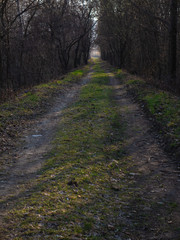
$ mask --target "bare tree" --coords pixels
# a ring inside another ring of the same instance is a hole
[[[1,97],[4,92],[8,93],[8,89],[16,91],[19,88],[30,86],[52,79],[73,68],[86,63],[89,56],[92,34],[92,30],[94,23],[93,17],[94,17],[95,0],[1,0],[0,3],[0,85]]]
[[[179,36],[179,26],[178,22],[179,18],[179,8],[177,0],[163,0],[159,1],[153,0],[150,1],[146,0],[131,0],[127,1],[123,0],[101,0],[99,10],[98,37],[102,57],[107,60],[112,64],[126,69],[131,72],[150,78],[155,82],[164,85],[168,83],[170,88],[174,88],[175,84],[180,87],[178,83],[180,68],[178,54],[179,44],[178,40]]]

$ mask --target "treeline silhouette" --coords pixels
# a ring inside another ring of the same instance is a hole
[[[5,0],[1,0],[0,3],[0,100],[5,99],[7,95],[23,87],[28,87],[55,78],[73,68],[87,63],[89,56],[89,51],[92,37],[93,17],[93,3],[89,1],[77,0]]]
[[[179,23],[180,15],[179,1],[175,0],[127,0],[100,0],[99,20],[98,29],[98,43],[101,49],[102,58],[108,61],[113,65],[126,69],[130,72],[140,75],[149,79],[159,85],[168,87],[173,90],[180,89],[180,27]]]

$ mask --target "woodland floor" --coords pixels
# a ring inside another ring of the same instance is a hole
[[[52,108],[40,118],[33,120],[32,125],[27,128],[17,140],[16,149],[10,149],[9,155],[14,156],[14,161],[10,165],[5,164],[0,175],[0,239],[4,240],[37,239],[62,239],[83,240],[87,239],[150,240],[180,240],[180,170],[172,158],[167,155],[162,148],[156,133],[152,128],[152,123],[148,119],[138,104],[131,98],[123,81],[115,78],[113,71],[100,61],[95,62],[89,74],[62,96],[57,97]],[[6,152],[0,157],[7,156]]]

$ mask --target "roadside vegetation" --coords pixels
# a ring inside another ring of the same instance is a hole
[[[128,92],[132,94],[135,98],[141,105],[148,114],[149,118],[153,121],[156,127],[160,134],[163,134],[166,144],[166,150],[172,153],[176,153],[175,154],[178,159],[180,156],[180,98],[169,92],[154,87],[150,85],[144,80],[135,76],[126,73],[119,69],[114,71],[116,72],[116,77],[124,82],[127,88]]]
[[[120,108],[117,104],[113,96],[113,89],[109,82],[109,76],[101,69],[99,61],[95,63],[91,82],[87,85],[83,87],[78,101],[68,108],[64,110],[52,151],[47,155],[49,156],[42,170],[38,173],[39,177],[29,184],[27,193],[21,193],[21,197],[14,208],[8,213],[5,221],[5,225],[0,226],[0,237],[5,240],[8,239],[20,240],[25,239],[47,239],[51,240],[90,239],[96,240],[111,239],[140,239],[140,233],[153,228],[153,233],[158,235],[170,230],[178,231],[176,226],[166,223],[171,219],[172,212],[176,210],[177,204],[174,202],[167,202],[155,199],[146,198],[142,190],[144,182],[140,172],[137,172],[135,160],[125,152],[126,138],[125,134],[126,128],[126,124],[121,120]],[[158,185],[162,183],[158,179]],[[6,203],[5,199],[2,203]]]
[[[37,116],[38,116],[46,112],[52,104],[55,96],[62,94],[70,89],[70,87],[77,83],[82,77],[86,75],[89,70],[90,64],[80,69],[71,72],[63,77],[57,80],[52,81],[48,83],[37,85],[30,89],[22,90],[17,97],[6,102],[0,105],[0,134],[1,144],[0,153],[5,151],[12,147],[14,141],[19,134],[23,127],[27,126],[30,120]]]

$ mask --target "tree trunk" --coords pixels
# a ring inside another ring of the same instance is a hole
[[[3,88],[3,69],[2,69],[2,52],[1,52],[1,42],[0,42],[0,89],[2,89]],[[1,40],[0,40],[1,41]]]
[[[79,63],[78,62],[78,55],[80,43],[80,41],[78,41],[75,51],[74,65],[74,69],[75,68],[77,67]]]
[[[171,8],[170,13],[171,11],[170,28],[170,54],[169,58],[171,82],[173,84],[175,84],[176,79],[177,61],[177,0],[171,0]]]

